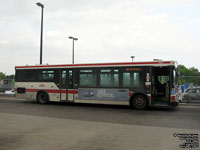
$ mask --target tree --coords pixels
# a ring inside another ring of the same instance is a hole
[[[188,69],[189,68],[187,68],[183,65],[179,65],[178,68],[180,74],[179,79],[178,81],[179,85],[187,83],[194,83],[196,85],[200,85],[200,73],[197,68],[192,67]]]
[[[2,80],[6,79],[6,75],[4,73],[0,72],[0,80]]]
[[[6,79],[14,79],[15,77],[15,75],[8,75],[7,74]]]

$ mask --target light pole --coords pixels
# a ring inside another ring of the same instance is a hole
[[[72,39],[73,43],[72,41],[72,64],[74,64],[74,41],[78,40],[79,39],[71,36],[70,35],[69,39]]]
[[[42,54],[43,40],[43,11],[44,5],[42,3],[38,2],[37,4],[36,2],[36,5],[42,8],[41,17],[41,31],[40,44],[40,64],[42,64]]]
[[[133,63],[133,59],[135,58],[135,56],[131,56],[131,58]]]

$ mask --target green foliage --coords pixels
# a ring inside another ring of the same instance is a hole
[[[191,68],[187,68],[183,65],[179,65],[178,68],[179,73],[180,73],[178,81],[179,85],[181,85],[187,83],[194,83],[196,85],[200,85],[200,74],[199,70],[193,67]]]
[[[8,75],[7,74],[6,79],[14,79],[15,77],[15,75]]]
[[[9,85],[10,84],[14,84],[15,82],[14,81],[15,75],[7,75],[1,72],[0,73],[0,80],[10,79]]]
[[[0,72],[0,80],[6,79],[6,75],[4,73]]]

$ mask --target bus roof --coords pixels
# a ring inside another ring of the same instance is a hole
[[[177,62],[175,61],[149,61],[147,62],[122,62],[106,63],[98,63],[82,64],[69,64],[53,65],[47,65],[49,64],[43,65],[37,65],[31,66],[33,65],[29,66],[28,65],[26,66],[17,66],[14,68],[19,69],[42,69],[43,67],[43,69],[47,68],[45,69],[52,68],[78,68],[95,67],[113,67],[117,66],[115,67],[132,66],[173,66],[177,64]]]

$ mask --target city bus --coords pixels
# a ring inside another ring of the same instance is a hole
[[[178,105],[176,90],[177,76],[176,69],[177,65],[176,61],[162,61],[139,62],[130,62],[108,63],[79,64],[53,65],[18,66],[15,67],[16,74],[15,79],[15,87],[16,97],[21,97],[34,100],[41,104],[45,104],[52,101],[60,102],[79,103],[111,104],[128,105],[136,109],[144,109],[150,106],[169,106],[174,107]]]

